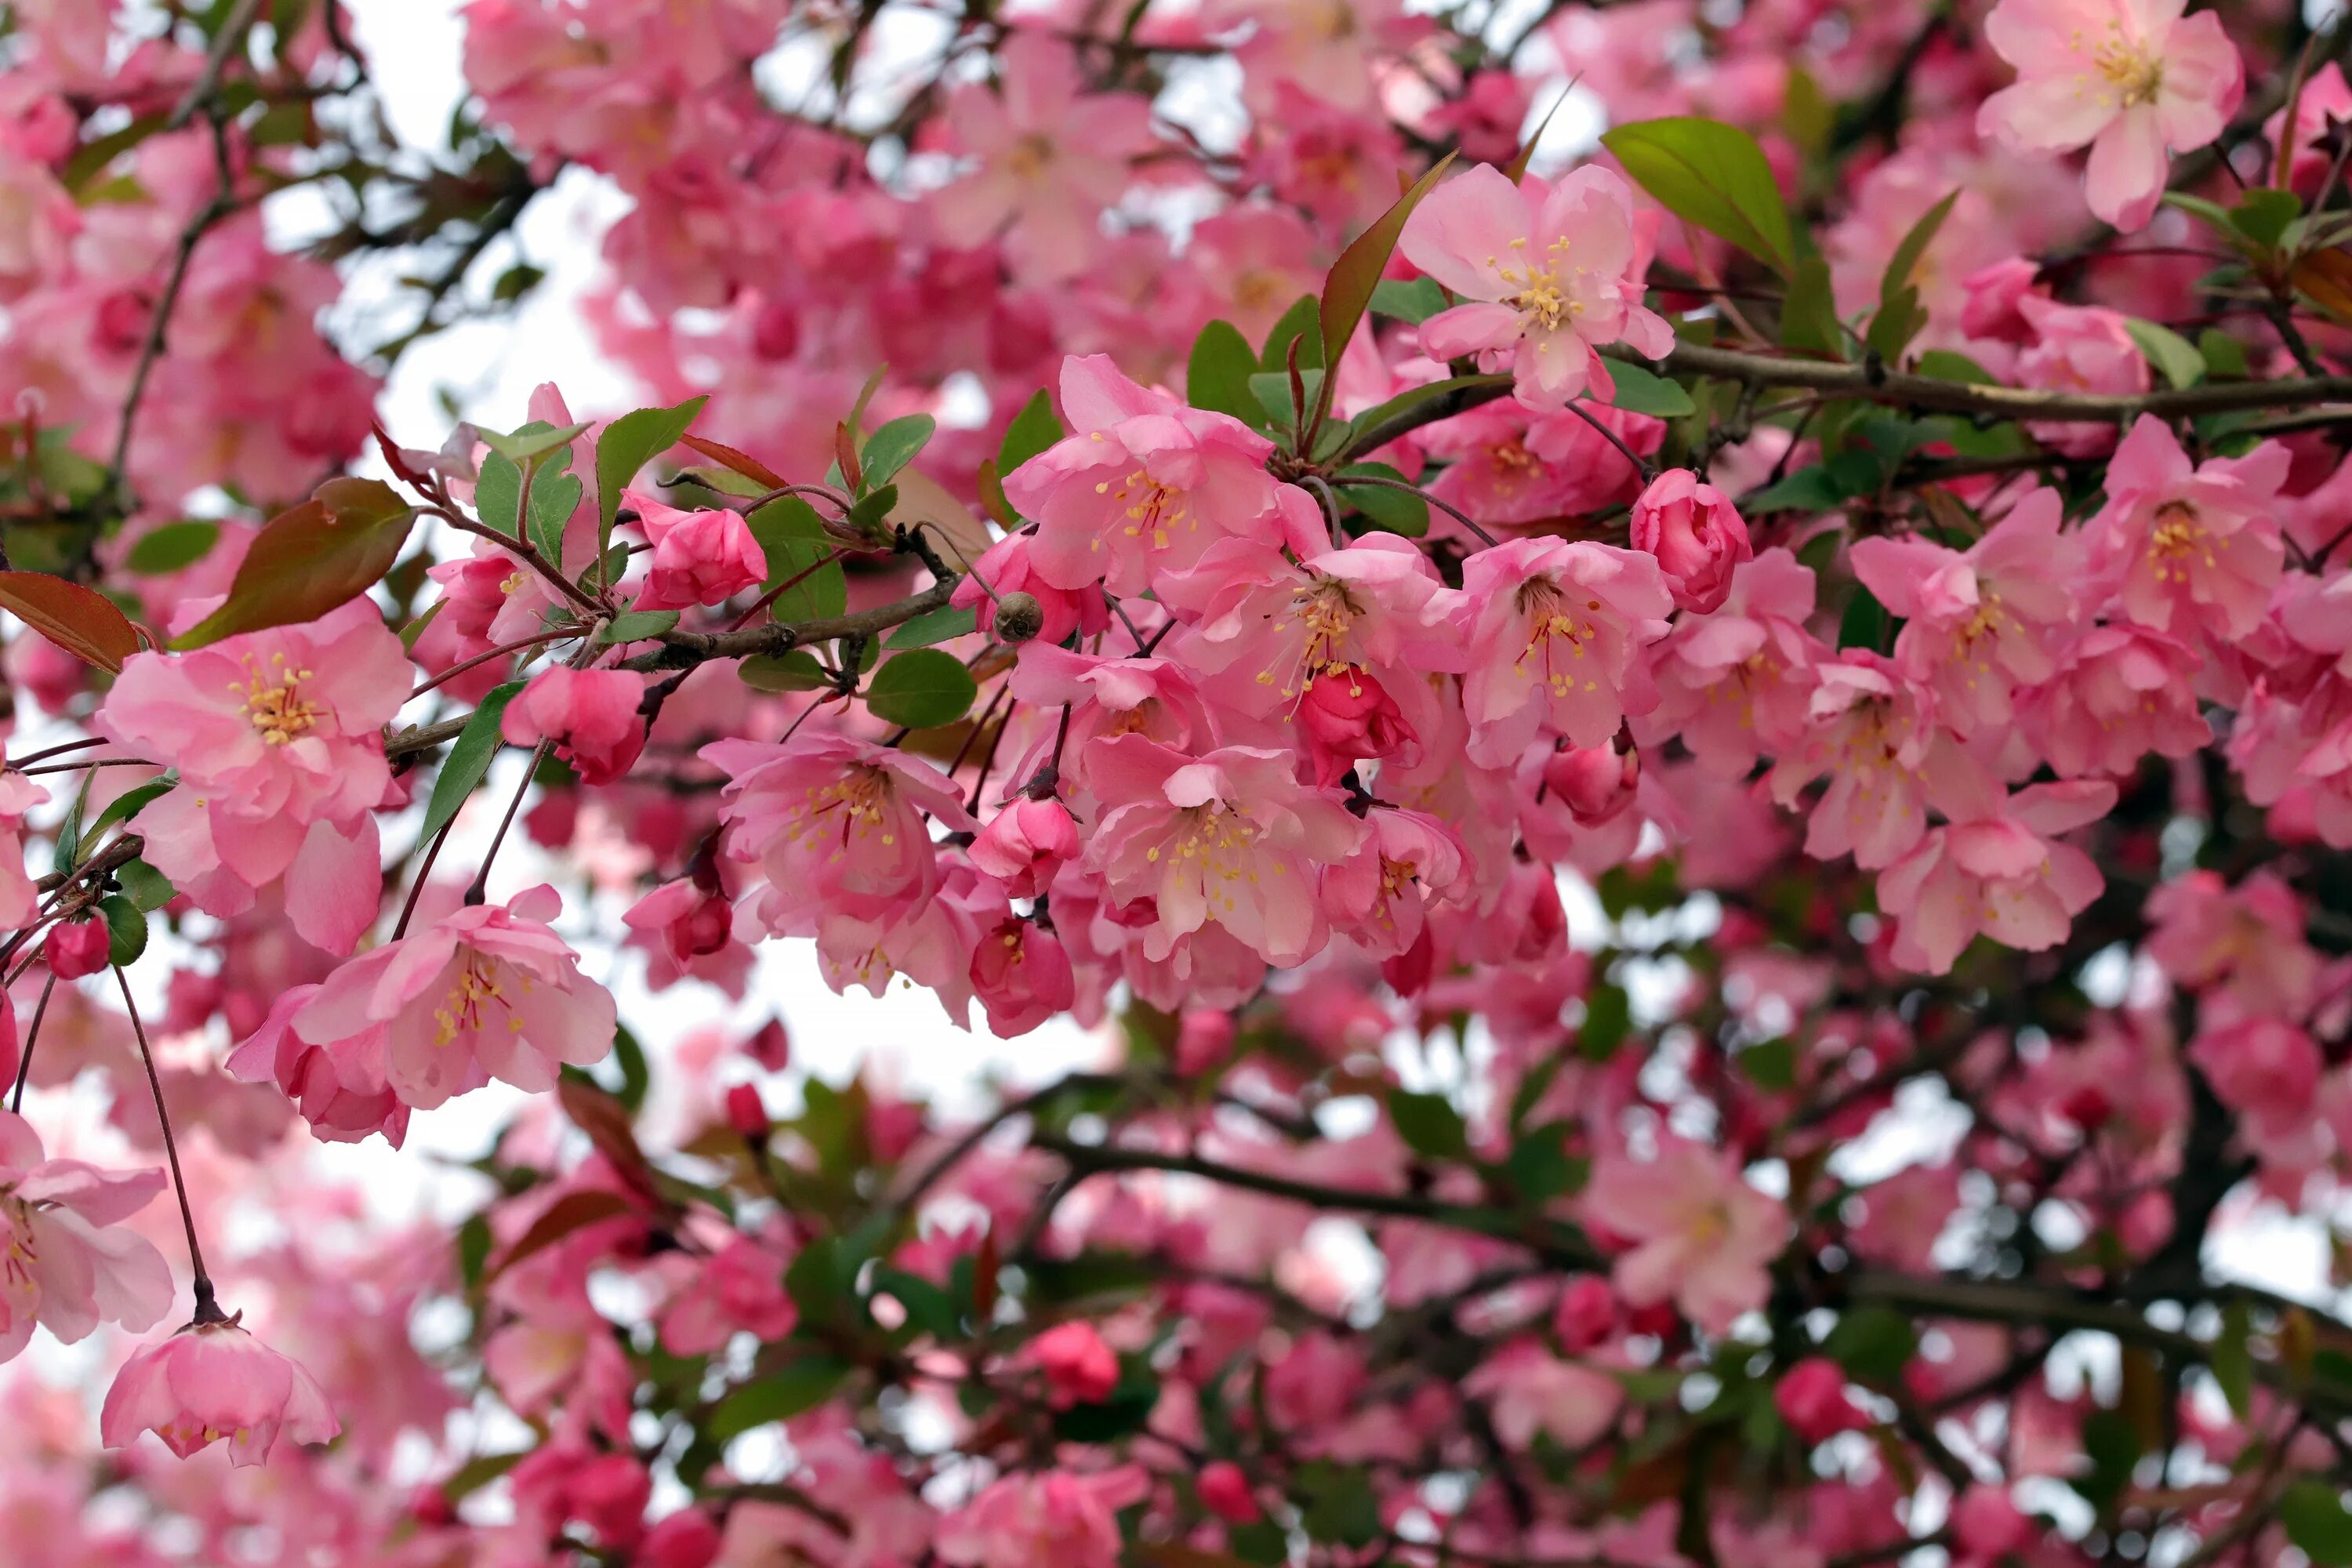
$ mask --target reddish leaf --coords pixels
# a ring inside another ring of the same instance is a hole
[[[1326,368],[1318,401],[1318,418],[1328,411],[1338,379],[1337,369],[1351,337],[1366,310],[1410,215],[1448,169],[1455,154],[1449,153],[1412,185],[1381,218],[1346,247],[1328,272],[1321,298],[1319,315]]]
[[[566,1194],[547,1208],[484,1279],[493,1279],[541,1250],[589,1226],[635,1212],[633,1205],[622,1194],[600,1190],[582,1190]]]
[[[623,1178],[652,1202],[661,1202],[650,1163],[637,1142],[629,1111],[614,1097],[581,1078],[566,1077],[558,1083],[558,1099],[566,1113]]]
[[[837,423],[835,437],[836,461],[845,484],[853,490],[863,489],[863,472],[858,460],[855,441],[846,423]]]
[[[984,458],[978,466],[978,490],[982,505],[992,518],[1008,531],[1015,530],[1021,525],[1004,493],[994,458]]]
[[[787,481],[755,458],[730,446],[689,434],[681,437],[681,444],[740,475],[772,489],[780,489],[786,487]]]
[[[2291,280],[2305,295],[2340,321],[2352,321],[2352,253],[2339,247],[2311,253],[2295,265]]]
[[[49,574],[26,571],[0,571],[0,606],[20,618],[57,646],[108,673],[121,673],[124,661],[142,647],[139,632],[115,605],[93,589]]]
[[[1564,89],[1503,171],[1515,184],[1524,178],[1538,145],[1554,118],[1571,94]]]
[[[337,479],[321,485],[312,499],[272,519],[257,536],[237,572],[226,603],[210,616],[173,641],[175,650],[199,647],[236,634],[314,620],[364,593],[391,570],[410,531],[415,512],[387,486],[375,480]]]

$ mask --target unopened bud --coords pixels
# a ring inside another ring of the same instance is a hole
[[[1015,591],[1002,595],[996,603],[992,629],[999,641],[1009,644],[1025,643],[1038,636],[1044,625],[1043,606],[1034,595],[1025,592]]]
[[[746,1083],[736,1085],[729,1089],[725,1098],[726,1111],[730,1124],[738,1133],[748,1139],[764,1139],[770,1129],[770,1120],[757,1086]]]

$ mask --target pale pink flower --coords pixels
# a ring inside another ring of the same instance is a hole
[[[1909,851],[1925,831],[1927,807],[1946,798],[1978,800],[1985,787],[1979,767],[1946,735],[1937,721],[1935,699],[1927,688],[1903,676],[1890,659],[1853,647],[1817,664],[1807,727],[1801,743],[1781,756],[1769,777],[1776,800],[1791,806],[1810,781],[1828,773],[1831,785],[1811,811],[1805,853],[1824,861],[1850,852],[1863,869],[1882,869]]]
[[[716,605],[764,583],[769,570],[765,555],[741,512],[726,508],[689,511],[671,508],[642,493],[626,491],[626,503],[637,512],[641,529],[653,546],[647,584],[633,607],[645,611]]]
[[[1286,207],[1256,203],[1232,205],[1198,224],[1183,253],[1205,295],[1202,308],[1208,315],[1227,319],[1251,341],[1264,340],[1285,311],[1300,298],[1318,293],[1322,272],[1315,262],[1319,247],[1313,230],[1297,214]]]
[[[2048,680],[2054,671],[2052,637],[2075,617],[2073,577],[2082,557],[2074,538],[2061,533],[2063,500],[2054,490],[2037,488],[1963,553],[1915,535],[1861,538],[1850,549],[1855,574],[1891,614],[1906,621],[1895,646],[1895,663],[1908,678],[1924,682],[1936,693],[1940,716],[1962,735],[2011,721],[2012,689]]]
[[[2276,442],[2265,442],[2242,458],[2216,458],[2194,466],[2165,421],[2143,414],[2116,450],[2106,478],[2106,504],[2088,527],[2093,542],[2093,570],[2116,584],[2117,604],[2131,620],[2186,638],[2200,631],[2221,642],[2243,638],[2262,621],[2282,571],[2284,545],[2272,508],[2289,470],[2289,453]]]
[[[1728,596],[1736,567],[1754,556],[1747,528],[1729,498],[1686,469],[1675,468],[1658,475],[1633,503],[1630,523],[1632,546],[1655,558],[1678,608],[1706,614],[1719,608]]]
[[[1513,540],[1472,556],[1464,567],[1467,670],[1463,686],[1463,706],[1470,722],[1470,759],[1485,766],[1508,766],[1547,726],[1577,746],[1598,746],[1611,740],[1628,715],[1647,712],[1658,700],[1640,649],[1666,635],[1673,601],[1654,557],[1589,541]]]
[[[2021,75],[2018,82],[1989,98],[1979,110],[1978,130],[2025,153],[2059,153],[2091,146],[2085,189],[2092,211],[2103,220],[2126,231],[2140,228],[2151,218],[2165,186],[2168,154],[2200,148],[2219,137],[2243,95],[2243,67],[2217,15],[2209,11],[2184,19],[2185,0],[2000,0],[1983,24],[1986,40]]]
[[[2304,79],[2295,107],[2295,128],[2286,183],[2309,204],[2320,197],[2322,184],[2336,163],[2331,136],[2333,127],[2352,121],[2352,84],[2348,84],[2339,65],[2332,59]],[[2286,110],[2283,104],[2265,122],[2263,135],[2276,147],[2285,128]]]
[[[305,939],[331,952],[346,952],[374,918],[381,884],[374,809],[390,783],[381,731],[407,700],[413,674],[405,651],[364,595],[310,623],[241,635],[186,654],[141,653],[128,660],[94,722],[125,750],[177,769],[180,784],[138,814],[147,858],[211,913],[228,917],[251,906],[255,889],[285,877],[289,916]]]
[[[612,1048],[616,1018],[612,994],[580,973],[577,954],[548,925],[562,908],[559,894],[541,885],[502,904],[468,905],[341,966],[289,1019],[289,1026],[302,1038],[328,1047],[382,1029],[384,1079],[404,1104],[428,1110],[495,1079],[532,1092],[554,1088],[561,1065],[587,1066],[602,1059]]]
[[[2223,1103],[2247,1120],[2249,1131],[2259,1141],[2288,1141],[2310,1121],[2314,1098],[2325,1063],[2318,1046],[2305,1030],[2284,1019],[2257,1016],[2201,1031],[2189,1047],[2189,1057],[2200,1068]]]
[[[1615,1262],[1612,1277],[1619,1296],[1637,1308],[1671,1300],[1694,1322],[1710,1333],[1722,1334],[1741,1313],[1762,1307],[1769,1292],[1769,1267],[1789,1237],[1789,1216],[1781,1203],[1747,1184],[1735,1156],[1671,1134],[1661,1134],[1656,1157],[1643,1162],[1621,1150],[1601,1154],[1580,1202],[1586,1216],[1634,1245]]]
[[[1531,406],[1558,408],[1590,386],[1604,394],[1614,384],[1594,349],[1621,341],[1654,359],[1673,348],[1672,328],[1642,303],[1655,219],[1636,216],[1630,188],[1615,172],[1594,165],[1582,166],[1555,184],[1528,174],[1517,184],[1492,166],[1479,165],[1444,184],[1418,206],[1405,226],[1399,248],[1409,260],[1467,301],[1431,318],[1420,329],[1424,351],[1442,360],[1475,353],[1487,371],[1513,363],[1517,396]]]
[[[2018,353],[2016,378],[2028,387],[2070,394],[2144,395],[2151,386],[2149,362],[2128,332],[2125,315],[2107,307],[2065,305],[2031,293],[2018,299],[2015,307],[2033,333],[2032,341]],[[2071,457],[2086,458],[2106,454],[2116,443],[2113,424],[2105,421],[2050,420],[2027,422],[2035,438]]]
[[[1076,858],[1080,850],[1076,826],[1067,807],[1055,799],[1040,800],[1023,795],[1005,806],[982,829],[968,849],[972,867],[1003,883],[1009,897],[1033,900],[1048,890],[1062,865]]]
[[[647,737],[647,721],[640,711],[647,678],[635,672],[617,669],[581,670],[559,665],[541,672],[509,702],[501,718],[501,731],[509,743],[530,747],[544,740],[552,742],[554,754],[575,770],[583,784],[607,784],[626,774],[641,754]]]
[[[1125,193],[1130,162],[1154,146],[1147,99],[1129,93],[1081,94],[1082,80],[1074,50],[1042,31],[1022,30],[1005,41],[998,51],[1001,91],[976,83],[955,89],[947,101],[946,125],[961,149],[978,161],[978,168],[932,196],[932,210],[949,243],[967,247],[982,244],[1003,229],[1004,248],[1018,272],[1040,281],[1052,282],[1082,272],[1100,243],[1097,218]]]
[[[278,994],[263,1025],[230,1052],[223,1065],[233,1078],[247,1083],[274,1082],[310,1124],[314,1136],[327,1142],[358,1142],[378,1131],[396,1149],[403,1143],[411,1109],[394,1093],[385,1076],[385,1031],[370,1028],[324,1046],[304,1038],[293,1026],[294,1017],[320,988],[316,984],[299,984]]]
[[[932,764],[903,752],[835,733],[812,731],[780,745],[730,739],[705,747],[699,754],[727,774],[720,812],[730,857],[761,868],[770,882],[754,907],[774,934],[812,934],[824,913],[887,922],[928,902],[939,884],[929,820],[962,831],[977,830],[956,786]]]
[[[788,1258],[761,1241],[739,1235],[701,1263],[688,1284],[673,1298],[660,1323],[662,1347],[675,1356],[693,1356],[719,1351],[737,1332],[745,1332],[763,1342],[783,1339],[798,1322],[798,1309],[782,1283]]]
[[[39,1136],[20,1116],[0,1110],[0,1362],[22,1352],[37,1321],[62,1342],[78,1342],[104,1321],[138,1333],[153,1326],[170,1308],[173,1287],[163,1258],[151,1243],[121,1224],[143,1207],[164,1185],[161,1170],[107,1172],[72,1159],[47,1159]]]
[[[1230,535],[1273,538],[1277,486],[1263,466],[1273,444],[1232,416],[1199,410],[1129,380],[1106,355],[1071,356],[1064,360],[1060,387],[1063,414],[1076,432],[1003,478],[1006,499],[1038,528],[1029,553],[1033,568],[1045,583],[1072,592],[1105,583],[1114,594],[1141,594],[1164,572],[1190,567],[1211,545]]]
[[[1613,742],[1603,747],[1556,749],[1541,764],[1542,786],[1548,794],[1564,805],[1579,826],[1601,827],[1619,817],[1634,803],[1641,776],[1639,746]]]
[[[341,1430],[320,1386],[299,1363],[266,1346],[232,1320],[192,1323],[171,1337],[135,1353],[118,1373],[106,1396],[100,1417],[101,1437],[107,1447],[127,1447],[144,1431],[152,1430],[175,1455],[184,1459],[215,1441],[225,1440],[232,1466],[246,1467],[265,1463],[281,1434],[302,1444],[323,1444],[336,1437]]]
[[[0,929],[17,930],[32,923],[38,907],[38,893],[26,867],[23,850],[23,822],[26,815],[49,798],[47,790],[14,769],[0,772]]]
[[[2038,952],[2056,945],[2065,938],[2073,919],[2095,898],[2105,883],[2088,855],[2054,837],[2097,820],[2113,808],[2116,786],[2104,780],[2029,785],[2005,800],[1995,798],[1924,836],[1911,851],[1882,871],[1877,883],[1881,910],[1899,922],[1892,951],[1895,962],[1922,973],[1943,973],[1979,932],[2010,948]]]
[[[1360,844],[1366,829],[1331,793],[1300,785],[1288,754],[1261,749],[1229,746],[1194,759],[1137,735],[1095,742],[1087,769],[1105,807],[1087,851],[1087,861],[1115,899],[1150,899],[1157,918],[1143,933],[1145,954],[1155,961],[1167,957],[1179,939],[1213,924],[1276,966],[1295,966],[1322,945],[1326,930],[1315,887],[1317,868],[1344,859]]]
[[[2301,897],[2273,870],[2259,870],[2232,889],[2215,871],[2198,869],[2159,885],[2147,898],[2147,913],[2152,926],[2146,950],[2178,986],[2227,996],[2233,1011],[2300,1017],[2310,1008],[2317,990],[2322,963],[2305,939],[2305,917]]]
[[[1777,753],[1799,742],[1808,723],[1811,665],[1828,651],[1803,628],[1815,607],[1815,575],[1786,549],[1775,546],[1737,568],[1724,605],[1709,616],[1682,616],[1652,655],[1660,702],[1634,729],[1644,742],[1657,744],[1677,735],[1702,763],[1718,773],[1746,775],[1760,753]]]
[[[2200,710],[2194,680],[2203,663],[2195,648],[2175,637],[2126,621],[2090,627],[2063,652],[2057,670],[2026,697],[2019,719],[2036,747],[2063,777],[2096,773],[2128,775],[2149,752],[2174,758],[2190,755],[2212,740],[2211,725]]]
[[[1061,772],[1077,793],[1065,792],[1076,810],[1085,810],[1080,801],[1095,793],[1087,766],[1095,738],[1136,733],[1181,751],[1202,750],[1213,743],[1216,731],[1202,697],[1186,668],[1169,658],[1155,657],[1097,657],[1045,644],[1041,640],[1023,646],[1012,681],[1014,697],[1041,708],[1072,705],[1072,720]],[[1040,763],[1050,755],[1050,737],[1034,760]]]
[[[1625,1402],[1624,1385],[1603,1371],[1556,1356],[1532,1335],[1515,1339],[1482,1362],[1462,1383],[1465,1392],[1486,1401],[1496,1433],[1507,1448],[1525,1452],[1541,1433],[1570,1453],[1583,1449],[1612,1430]]]
[[[1059,1568],[1116,1568],[1123,1545],[1115,1513],[1149,1495],[1150,1482],[1141,1468],[1129,1466],[1091,1475],[1056,1468],[1039,1474],[1016,1474],[999,1479],[939,1524],[935,1548],[941,1559],[961,1568],[1034,1568],[1045,1563]]]

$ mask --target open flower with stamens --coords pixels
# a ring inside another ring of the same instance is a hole
[[[1375,807],[1367,812],[1368,836],[1354,856],[1326,871],[1321,890],[1324,908],[1340,934],[1352,938],[1369,955],[1385,959],[1404,952],[1422,938],[1429,905],[1457,900],[1469,892],[1466,853],[1458,836],[1437,817],[1418,811]]]
[[[2090,524],[2093,571],[2115,583],[2120,609],[2130,620],[2188,638],[2200,630],[2223,642],[2242,638],[2261,623],[2283,569],[2284,545],[2272,504],[2287,479],[2290,458],[2284,447],[2267,441],[2244,456],[2193,464],[2164,421],[2144,414],[2117,448],[2106,479],[2107,504]]]
[[[1606,393],[1613,384],[1595,348],[1622,341],[1654,359],[1673,349],[1673,330],[1642,303],[1655,219],[1636,213],[1629,185],[1614,171],[1587,164],[1554,184],[1530,174],[1517,184],[1493,166],[1479,165],[1442,184],[1412,213],[1399,244],[1404,257],[1467,302],[1429,318],[1419,330],[1423,351],[1439,361],[1475,353],[1485,370],[1514,367],[1517,395],[1532,407],[1557,409],[1590,387]]]
[[[303,1041],[327,1047],[381,1028],[383,1079],[403,1102],[428,1110],[494,1079],[533,1092],[554,1088],[561,1065],[588,1066],[603,1058],[612,1047],[617,1013],[611,994],[580,972],[577,954],[548,924],[561,910],[560,896],[542,885],[520,894],[508,903],[463,906],[424,930],[385,944],[338,968],[292,1016],[288,1026]]]
[[[281,1434],[305,1445],[330,1442],[341,1431],[322,1390],[300,1364],[264,1344],[233,1320],[193,1322],[160,1343],[139,1351],[121,1370],[106,1397],[100,1418],[101,1437],[108,1447],[127,1447],[144,1431],[152,1430],[178,1458],[187,1458],[215,1441],[225,1442],[232,1467],[247,1467],[265,1463]]]
[[[1810,783],[1826,773],[1831,783],[1812,810],[1805,852],[1823,861],[1850,852],[1864,869],[1883,869],[1913,847],[1925,831],[1928,805],[1950,811],[1980,799],[1992,788],[1982,769],[1941,727],[1933,692],[1902,675],[1891,660],[1864,649],[1851,648],[1816,665],[1806,729],[1799,742],[1784,752],[1769,776],[1772,793],[1783,806],[1793,805]]]
[[[47,1158],[38,1134],[20,1116],[0,1110],[0,1362],[23,1350],[37,1321],[62,1342],[78,1342],[103,1320],[135,1332],[152,1327],[171,1306],[172,1286],[168,1267],[153,1245],[122,1225],[163,1189],[163,1174],[158,1169],[109,1173],[74,1160]]]
[[[1627,716],[1649,711],[1658,694],[1636,652],[1666,634],[1674,602],[1655,560],[1647,554],[1588,542],[1531,539],[1509,542],[1470,557],[1464,569],[1464,592],[1469,603],[1463,702],[1471,725],[1469,756],[1483,766],[1513,765],[1546,725],[1579,747],[1596,747],[1612,740]]]
[[[251,906],[256,889],[286,876],[288,914],[305,939],[331,952],[347,952],[374,915],[381,884],[377,834],[373,814],[390,781],[381,731],[407,699],[413,672],[405,652],[372,602],[362,596],[312,622],[246,634],[187,653],[142,652],[130,658],[96,719],[99,730],[125,749],[178,772],[180,785],[141,811],[146,858],[212,914],[231,917]]]

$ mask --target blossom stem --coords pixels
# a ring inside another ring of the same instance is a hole
[[[543,644],[584,635],[589,628],[573,624],[565,627],[515,640],[471,657],[429,678],[412,689],[407,700],[412,701],[442,684],[489,660]]]
[[[397,942],[405,934],[422,892],[443,846],[446,841],[455,821],[454,816],[449,822],[446,822],[433,838],[416,871],[391,939]]]
[[[56,984],[56,975],[52,973],[45,983],[43,990],[26,1031],[10,1107],[12,1113],[21,1113],[23,1099],[28,1082],[33,1056],[47,1005]]]
[[[196,1308],[195,1321],[223,1321],[214,1300],[213,1287],[203,1258],[175,1142],[153,1056],[123,969],[119,964],[112,966],[134,1033],[151,1088],[182,1217],[192,1264]]]
[[[496,857],[540,768],[551,748],[551,740],[542,739],[535,749],[490,844],[485,852],[475,878],[466,891],[464,901],[468,907],[485,902],[487,879]]]
[[[105,736],[93,736],[45,748],[21,758],[9,759],[0,765],[0,769],[11,768],[22,771],[26,764],[40,762],[56,756],[105,743]]]
[[[1492,547],[1499,542],[1494,535],[1459,509],[1425,490],[1406,481],[1390,479],[1382,476],[1366,475],[1336,476],[1335,482],[1342,487],[1369,485],[1402,490],[1418,497],[1446,512],[1486,545]]]

